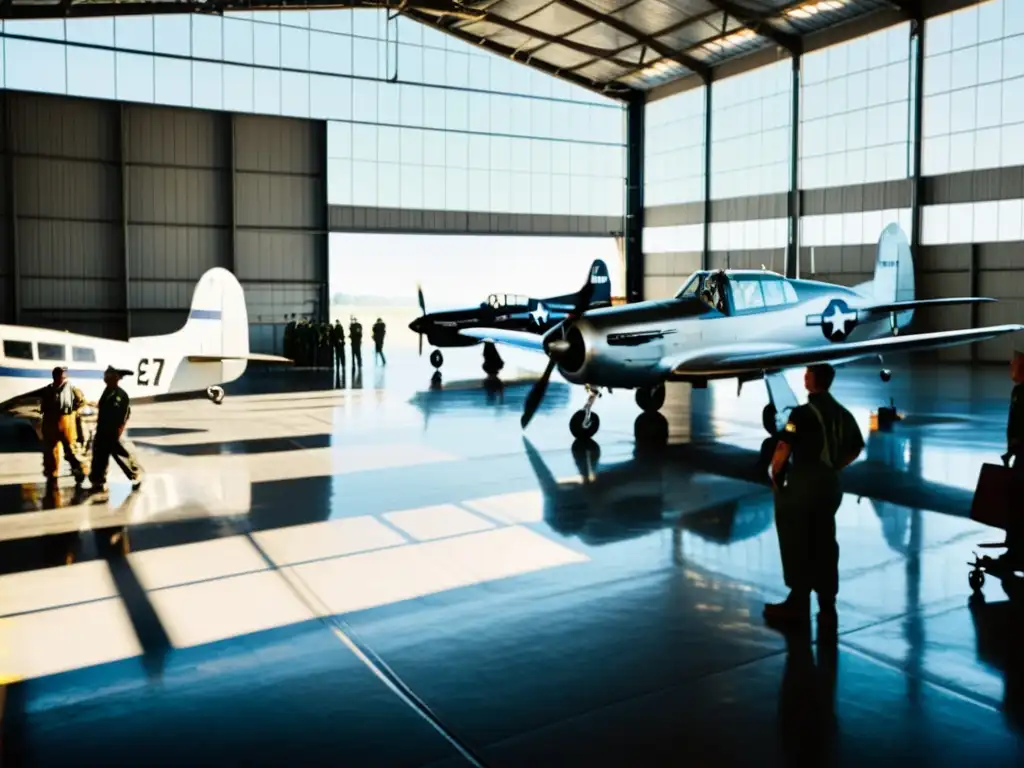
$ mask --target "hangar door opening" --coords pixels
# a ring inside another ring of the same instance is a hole
[[[353,315],[368,329],[379,316],[388,328],[388,348],[415,349],[419,338],[407,327],[420,313],[417,297],[417,282],[422,286],[427,312],[481,305],[492,294],[510,294],[536,298],[545,298],[574,292],[582,288],[594,259],[604,260],[609,272],[613,302],[621,302],[625,292],[625,264],[619,241],[614,237],[570,237],[349,233],[330,234],[330,321],[340,319],[345,327]]]

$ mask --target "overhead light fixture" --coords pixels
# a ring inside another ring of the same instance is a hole
[[[744,28],[722,38],[705,43],[703,47],[710,52],[715,53],[738,46],[757,37],[757,34],[751,29]]]
[[[785,16],[798,19],[807,19],[819,14],[840,9],[845,4],[845,0],[821,0],[817,2],[811,2],[805,3],[785,11]]]

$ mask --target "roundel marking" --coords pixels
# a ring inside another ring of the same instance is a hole
[[[845,301],[839,298],[831,300],[821,317],[821,326],[824,337],[833,342],[840,342],[846,340],[856,327],[857,323],[857,312],[849,308]]]

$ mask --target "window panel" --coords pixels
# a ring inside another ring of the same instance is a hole
[[[37,42],[10,38],[5,41],[5,75],[6,87],[13,90],[40,91],[54,93],[66,93],[65,66],[65,48],[63,44]]]
[[[1003,40],[1003,76],[1004,80],[1010,80],[1024,76],[1024,56],[1019,55],[1020,48],[1013,47],[1024,45],[1024,36],[1011,39],[1013,40]]]
[[[155,15],[153,22],[154,26],[154,52],[187,56],[191,54],[191,35],[190,14]]]
[[[404,165],[400,166],[400,187],[401,207],[406,208],[412,208],[421,209],[427,207],[434,207],[433,192],[431,192],[429,204],[424,195],[424,169],[418,165]]]
[[[255,112],[254,97],[254,69],[247,67],[224,64],[223,69],[223,79],[224,83],[223,104],[224,109],[231,112],[250,113]]]
[[[280,71],[257,69],[254,72],[254,102],[255,112],[260,114],[281,115],[281,88]]]
[[[191,22],[191,55],[196,58],[219,60],[223,58],[221,19],[217,16],[202,14],[192,14],[188,17]]]
[[[352,163],[352,201],[354,205],[367,206],[378,206],[377,183],[377,171],[376,162],[355,160]]]
[[[377,205],[384,208],[398,208],[401,204],[400,168],[397,163],[377,163],[378,182],[377,195]]]
[[[950,136],[950,172],[954,173],[969,170],[974,167],[975,148],[975,135],[971,133],[963,133]]]
[[[194,61],[192,65],[192,102],[194,107],[204,109],[213,109],[218,110],[223,109],[223,87],[222,64]]]
[[[926,20],[925,46],[925,56],[932,56],[950,51],[952,47],[952,18],[949,14]]]
[[[254,25],[251,21],[226,18],[223,21],[223,58],[227,61],[250,64],[254,61],[253,55]]]
[[[309,24],[311,29],[348,35],[352,34],[352,12],[348,9],[332,9],[330,10],[313,10],[309,12]],[[404,20],[407,25],[418,26],[415,22]]]
[[[926,138],[923,143],[922,152],[922,172],[926,175],[936,175],[949,173],[949,136],[940,136],[942,137]]]
[[[355,9],[352,14],[353,34],[369,38],[375,39],[379,36],[380,22],[380,12],[375,9]]]
[[[1013,125],[1005,126],[1001,129],[1001,142],[1002,166],[1011,166],[1024,165],[1024,123],[1018,123]]]
[[[420,126],[424,125],[423,106],[423,97],[424,87],[417,85],[407,85],[403,84],[399,86],[400,123],[405,126]]]
[[[286,116],[305,118],[310,117],[310,85],[308,73],[281,72],[281,92],[282,96],[281,113]]]
[[[978,16],[976,7],[969,7],[953,13],[952,26],[952,46],[954,50],[971,46],[975,46],[978,42]]]
[[[978,81],[978,51],[976,47],[953,51],[951,64],[952,76],[951,84],[953,89],[964,88],[976,85]]]
[[[112,18],[70,18],[65,21],[65,39],[70,43],[78,42],[89,45],[114,46],[114,22]]]
[[[275,67],[281,67],[280,43],[281,35],[279,26],[254,22],[253,29],[253,41],[254,63],[260,65]]]
[[[997,126],[1001,124],[1002,91],[1001,83],[993,83],[978,87],[976,95],[976,123],[979,128]]]
[[[358,80],[352,80],[352,104],[353,120],[363,122],[374,123],[378,121],[377,107],[378,103],[378,83],[374,81]]]
[[[925,60],[924,75],[924,94],[928,95],[946,92],[951,89],[952,79],[951,67],[952,63],[952,57],[950,53],[928,58]]]
[[[115,24],[114,31],[115,46],[119,49],[146,51],[153,52],[154,44],[154,16],[119,16],[114,19]]]
[[[974,165],[974,169],[995,168],[1000,165],[1001,153],[1000,139],[1002,134],[997,126],[977,131],[976,135]]]
[[[192,87],[191,69],[192,61],[182,60],[155,57],[155,101],[160,104],[182,106],[191,106],[192,102],[191,85]]]
[[[309,111],[310,117],[314,119],[343,120],[351,119],[351,81],[345,78],[323,75],[311,75],[309,81],[309,96],[310,100]]]
[[[116,97],[115,52],[107,50],[100,50],[68,46],[66,50],[67,62],[67,95],[96,98],[111,99]]]
[[[50,40],[65,40],[65,26],[64,19],[38,20],[8,20],[4,22],[4,31],[8,34]]]
[[[351,161],[337,158],[327,158],[327,191],[328,203],[332,205],[352,205],[352,181],[351,176],[352,172]]]
[[[465,168],[447,167],[445,171],[445,210],[465,211],[470,209],[468,191],[468,172]]]
[[[308,29],[301,29],[290,26],[281,26],[281,67],[308,71],[310,63],[309,38]],[[289,12],[284,16],[291,16],[293,12]]]
[[[998,203],[998,241],[1015,241],[1024,239],[1024,226],[1022,204],[1022,200],[1005,200]]]
[[[951,95],[946,93],[925,97],[924,101],[922,130],[925,137],[948,134],[950,130],[950,109]]]
[[[1009,81],[1005,81],[1002,85],[1002,124],[1024,122],[1024,77]]]
[[[155,98],[154,89],[154,61],[152,56],[148,55],[117,52],[116,57],[116,99],[124,101],[153,103]]]

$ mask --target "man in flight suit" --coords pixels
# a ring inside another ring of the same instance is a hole
[[[1015,351],[1011,366],[1011,378],[1014,384],[1012,392],[1007,427],[1007,451],[1003,458],[1006,464],[1010,464],[1011,459],[1015,468],[1024,469],[1024,354]]]
[[[86,403],[83,393],[67,381],[67,368],[59,366],[52,370],[52,383],[38,391],[41,400],[42,434],[44,449],[44,473],[48,485],[55,486],[57,482],[62,452],[70,465],[77,485],[82,485],[87,472],[77,454],[78,446],[77,416]]]
[[[382,364],[386,364],[386,360],[383,351],[383,347],[386,331],[386,327],[381,318],[378,317],[371,330],[372,336],[375,346],[375,362],[378,356]]]
[[[362,326],[356,318],[352,315],[350,324],[349,333],[350,343],[352,351],[353,370],[358,366],[361,370],[361,352]]]
[[[93,490],[98,492],[105,488],[107,470],[109,461],[112,457],[131,482],[133,490],[137,490],[141,484],[142,470],[123,440],[123,434],[131,414],[129,397],[119,384],[122,377],[132,373],[108,366],[104,374],[104,381],[107,386],[100,398],[95,436],[93,443],[93,459],[90,479]]]
[[[835,517],[842,500],[839,472],[859,456],[864,447],[864,440],[854,417],[832,397],[829,391],[835,376],[835,368],[826,364],[808,366],[804,381],[809,394],[807,403],[794,409],[779,439],[772,461],[772,478],[775,495],[776,523],[785,582],[791,593],[784,602],[765,605],[765,619],[808,621],[811,590],[818,594],[819,619],[834,620],[838,580],[839,547],[836,537]]]
[[[343,327],[337,318],[334,325],[331,329],[331,342],[334,354],[334,369],[336,378],[340,379],[341,373],[345,367],[345,336]]]

